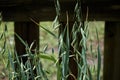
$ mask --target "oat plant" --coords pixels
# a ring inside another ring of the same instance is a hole
[[[6,51],[6,52],[8,56],[8,62],[7,67],[9,71],[9,80],[49,80],[47,76],[47,74],[42,65],[41,58],[42,58],[53,61],[56,65],[57,69],[57,80],[68,80],[68,76],[72,76],[74,80],[93,80],[93,75],[92,77],[91,69],[87,62],[87,50],[88,52],[87,40],[89,36],[88,23],[89,23],[86,18],[86,23],[83,21],[82,16],[81,4],[81,0],[76,0],[76,3],[74,11],[74,20],[72,28],[70,28],[69,15],[66,10],[66,23],[64,26],[60,23],[61,14],[61,10],[59,0],[54,0],[55,4],[56,12],[56,17],[54,21],[53,22],[53,28],[55,29],[57,28],[62,29],[62,30],[59,35],[60,36],[56,36],[56,34],[50,31],[37,23],[32,19],[31,19],[36,25],[40,26],[40,28],[44,29],[47,33],[58,39],[59,43],[59,56],[57,60],[52,56],[50,56],[43,54],[45,52],[40,52],[35,49],[35,53],[33,54],[31,50],[34,43],[33,41],[29,47],[28,44],[24,41],[23,41],[21,37],[18,36],[20,35],[15,34],[16,36],[22,43],[26,48],[26,54],[24,55],[18,56],[16,51],[15,49],[13,53],[7,46],[6,48],[4,44],[3,50],[0,54]],[[96,28],[97,39],[98,41],[97,56],[98,60],[97,67],[97,75],[96,80],[100,80],[101,59],[99,42],[98,33]],[[72,56],[74,60],[77,64],[77,75],[72,74],[70,68],[70,59]],[[6,32],[7,28],[5,27],[4,33],[0,34],[0,40],[2,39]],[[22,59],[23,57],[27,57],[27,61],[25,62],[24,63]],[[6,44],[6,42],[3,43]],[[1,20],[0,22],[1,24]],[[17,63],[17,67],[16,65]]]
[[[58,65],[57,80],[68,80],[70,75],[75,79],[73,80],[93,80],[92,74],[89,66],[87,62],[87,53],[88,49],[87,42],[89,32],[88,27],[89,27],[88,24],[87,18],[89,13],[87,14],[86,19],[86,23],[84,23],[82,17],[83,19],[81,7],[81,2],[80,0],[76,0],[77,3],[76,3],[74,11],[74,23],[72,27],[72,30],[70,30],[69,21],[69,14],[66,14],[67,18],[66,17],[67,22],[66,20],[66,25],[63,26],[62,30],[59,35],[59,60]],[[100,50],[98,34],[97,29],[96,30],[97,37],[98,43],[97,54],[98,62],[97,67],[98,65],[97,70],[97,76],[96,80],[100,80],[100,75],[101,63],[101,59]],[[56,12],[56,17],[55,21],[56,25],[59,25],[59,29],[60,29],[62,24],[60,23],[61,13],[60,7],[59,0],[55,0]],[[70,64],[70,57],[73,57],[74,55],[74,60],[76,61],[78,70],[77,77],[74,77],[77,75],[71,74],[70,68],[70,65],[74,65],[72,64]],[[71,47],[73,48],[71,51]],[[70,53],[72,52],[73,54]]]

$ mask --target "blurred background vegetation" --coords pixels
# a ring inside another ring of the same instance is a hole
[[[90,49],[89,47],[91,43],[93,46],[93,51],[94,55],[98,55],[96,53],[96,46],[95,46],[97,43],[96,32],[95,27],[97,27],[99,35],[100,44],[101,50],[102,61],[103,61],[103,57],[104,45],[103,47],[104,43],[104,22],[100,21],[92,21],[94,22],[89,22],[89,34],[88,45],[88,49]],[[41,28],[40,29],[40,38],[39,36],[40,42],[40,51],[44,51],[42,50],[47,49],[45,53],[49,55],[54,55],[57,59],[58,55],[58,40],[56,39]],[[0,34],[2,33],[6,25],[7,27],[7,31],[8,31],[6,35],[7,35],[7,37],[6,42],[11,45],[7,47],[9,47],[13,52],[14,48],[14,23],[12,22],[3,22],[1,26],[0,27]],[[56,68],[55,63],[52,62],[44,59],[42,59],[43,68],[44,68],[47,73],[49,80],[56,80],[56,73],[57,69]],[[8,74],[6,70],[6,65],[8,65],[4,62],[7,61],[7,55],[3,55],[5,56],[0,56],[0,80],[7,80],[8,76]],[[54,33],[56,33],[58,36],[58,29],[56,29],[54,30],[52,26],[52,22],[48,21],[46,22],[40,22],[40,26],[41,25],[44,27],[48,29]],[[90,65],[94,65],[97,64],[96,58],[95,56],[93,57],[88,51],[88,62]],[[0,52],[3,52],[2,47],[4,47],[3,41],[5,40],[0,40]],[[52,50],[54,49],[54,54],[52,54]],[[101,78],[102,76],[102,68],[101,70]],[[95,74],[95,72],[92,73]],[[4,61],[3,59],[4,57]]]

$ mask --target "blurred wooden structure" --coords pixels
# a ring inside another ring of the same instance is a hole
[[[87,12],[87,6],[89,9],[89,15],[88,20],[93,21],[91,20],[101,21],[105,21],[105,40],[104,67],[104,80],[120,80],[120,73],[119,75],[120,69],[120,36],[119,38],[120,32],[120,1],[116,0],[83,0],[82,2],[83,18],[85,21],[86,10]],[[30,44],[34,39],[36,42],[37,45],[39,42],[39,27],[36,27],[36,25],[32,23],[30,19],[33,19],[38,22],[43,21],[50,21],[54,20],[56,14],[54,4],[54,0],[0,0],[0,12],[2,12],[3,20],[6,21],[14,21],[15,23],[15,32],[18,34],[26,41]],[[61,5],[62,15],[64,16],[60,19],[63,23],[66,19],[66,11],[70,12],[69,13],[70,19],[72,22],[73,12],[74,12],[75,0],[59,0]],[[24,46],[20,43],[19,43],[18,39],[15,38],[16,45],[18,53],[20,54],[25,53],[24,48]]]

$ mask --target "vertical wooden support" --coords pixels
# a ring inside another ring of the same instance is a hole
[[[104,57],[104,74],[103,79],[106,80],[120,80],[120,22],[106,22],[105,25],[105,41],[104,46],[105,44]]]
[[[77,62],[75,60],[75,56],[73,56],[69,58],[69,69],[72,75],[69,75],[67,79],[68,80],[75,80],[75,77],[77,80],[78,72]],[[74,22],[69,22],[69,31],[70,43],[69,42],[70,46],[70,50],[68,51],[70,51],[69,55],[75,55],[74,52],[72,45],[71,47],[72,39],[72,35],[71,35]],[[65,28],[66,23],[64,22],[63,22],[61,27],[59,29],[60,32],[58,33],[63,33],[63,32]],[[67,37],[66,33],[63,40],[65,41],[63,42],[66,42],[66,35]]]
[[[14,26],[15,24],[15,26],[14,30],[16,34],[20,36],[24,41],[28,43],[28,45],[32,45],[30,44],[34,41],[35,42],[32,48],[32,49],[39,48],[39,27],[35,24],[32,22],[15,22]],[[15,44],[16,50],[18,54],[18,56],[22,55],[26,53],[25,48],[25,47],[17,37],[15,35]],[[26,60],[26,58],[23,58],[23,62],[27,61]],[[33,50],[32,52],[34,52]]]

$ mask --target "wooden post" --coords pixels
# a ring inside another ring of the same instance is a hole
[[[28,43],[28,45],[32,45],[30,44],[34,41],[35,42],[32,48],[32,50],[34,50],[36,47],[38,50],[39,46],[39,27],[35,24],[32,22],[15,22],[14,26],[15,25],[14,31],[15,29],[15,33],[21,37],[24,41]],[[25,48],[25,47],[21,42],[16,36],[15,34],[15,46],[18,56],[20,56],[26,53]],[[26,62],[27,58],[23,58],[23,62]],[[35,53],[34,52],[34,51],[31,52]]]
[[[75,77],[77,80],[78,72],[78,66],[76,60],[75,62],[75,57],[74,49],[73,48],[71,44],[73,40],[72,39],[72,35],[71,35],[74,22],[69,22],[69,32],[70,44],[69,42],[70,46],[70,50],[68,51],[70,51],[69,55],[74,55],[74,56],[73,56],[69,58],[69,69],[72,75],[69,75],[67,79],[68,80],[75,80]],[[60,34],[63,33],[63,32],[65,28],[66,23],[64,22],[62,22],[62,25],[59,29],[60,33],[59,31]],[[66,42],[66,36],[67,36],[66,32],[64,38],[63,36],[64,40],[63,38],[64,42]],[[78,34],[78,42],[81,38],[79,35],[81,34]],[[80,48],[79,48],[80,50],[82,49]],[[61,58],[60,61],[61,63]],[[79,51],[79,50],[78,49],[78,51]],[[61,55],[61,52],[60,53]]]
[[[106,22],[105,25],[105,41],[104,46],[105,44],[104,57],[104,72],[103,79],[106,80],[120,80],[120,22]]]

